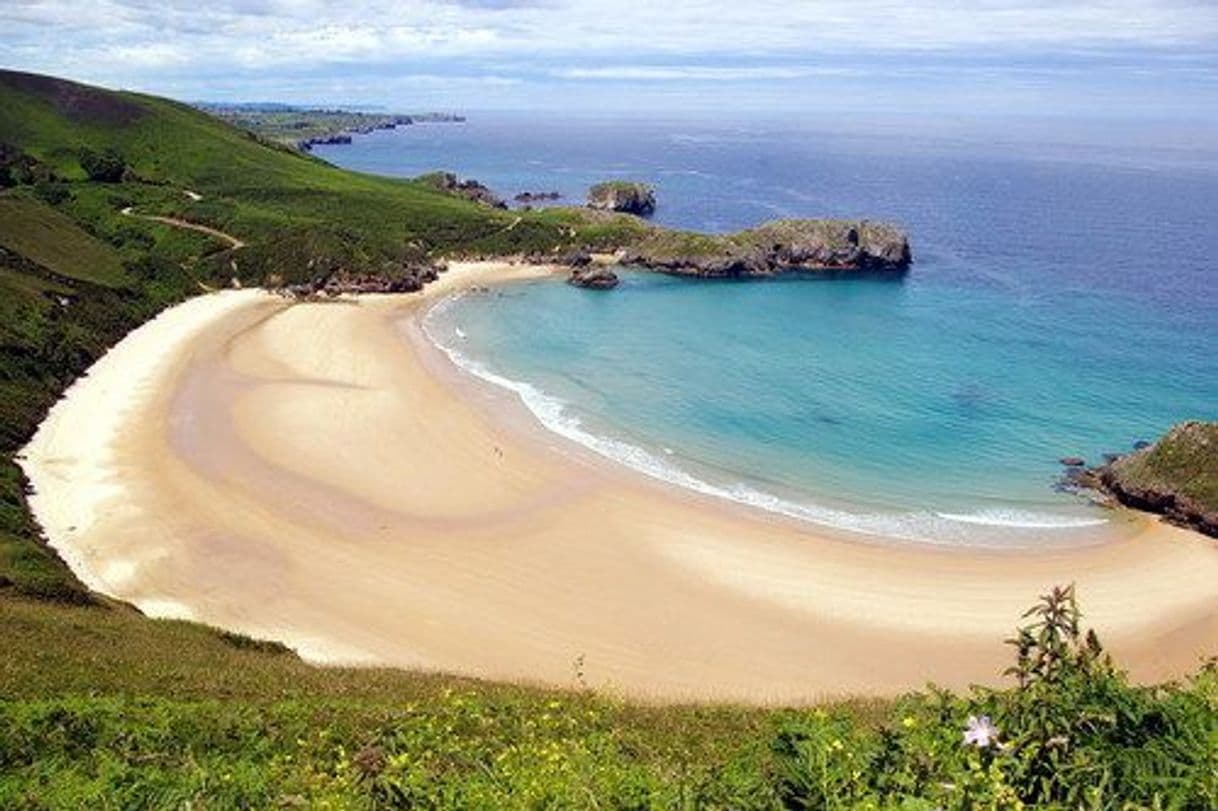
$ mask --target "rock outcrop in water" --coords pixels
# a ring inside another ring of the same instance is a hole
[[[573,270],[568,280],[570,284],[580,287],[603,290],[611,289],[619,285],[619,278],[610,268],[602,265],[584,265]]]
[[[560,192],[555,191],[539,192],[534,192],[526,191],[516,194],[513,199],[516,203],[522,205],[529,205],[540,202],[550,202],[559,200],[562,196]]]
[[[713,278],[767,277],[794,271],[833,273],[855,272],[893,274],[904,273],[913,261],[907,235],[895,226],[870,221],[820,220],[782,220],[734,234],[719,236],[657,229],[624,251],[620,258],[622,263],[674,274]]]
[[[1125,455],[1119,456],[1099,467],[1089,470],[1079,479],[1080,483],[1097,488],[1126,506],[1162,515],[1171,522],[1218,538],[1218,424],[1192,421],[1176,425],[1157,442]]]
[[[614,181],[595,185],[588,192],[588,205],[591,209],[631,214],[642,217],[650,216],[654,212],[656,205],[654,190],[646,184],[634,182]]]

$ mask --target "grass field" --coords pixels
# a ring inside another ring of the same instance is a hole
[[[111,247],[86,233],[69,218],[41,201],[13,196],[2,196],[0,200],[0,246],[29,259],[58,276],[113,287],[124,285],[127,278],[119,256]]]
[[[0,71],[0,219],[0,809],[552,808],[573,809],[1020,809],[1218,808],[1218,670],[1205,665],[1188,684],[1132,688],[1081,631],[1069,591],[1048,596],[1014,649],[1016,687],[961,696],[931,691],[895,701],[833,702],[817,708],[647,707],[586,693],[575,670],[568,691],[396,671],[313,668],[279,646],[188,623],[154,620],[86,591],[41,540],[24,501],[25,484],[13,458],[59,393],[121,336],[168,305],[236,276],[246,282],[289,282],[340,268],[392,275],[412,272],[413,263],[442,255],[534,253],[620,245],[645,233],[637,220],[561,209],[509,214],[445,194],[426,184],[354,174],[256,138],[176,102]],[[236,252],[208,236],[120,214],[128,208],[216,227],[250,244]],[[81,161],[85,153],[115,156],[123,166],[121,183],[90,179]],[[984,714],[998,729],[984,747],[962,740]],[[673,238],[680,251],[710,249],[716,245],[688,235]]]

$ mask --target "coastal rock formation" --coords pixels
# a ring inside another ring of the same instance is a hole
[[[609,267],[598,265],[587,265],[574,269],[567,282],[575,286],[593,289],[605,290],[615,288],[619,283],[619,278]]]
[[[515,195],[513,199],[517,203],[523,205],[529,205],[539,202],[548,202],[560,200],[562,196],[558,191],[540,192],[530,192],[526,191]]]
[[[440,190],[493,208],[506,209],[508,205],[487,187],[476,180],[471,179],[461,180],[454,174],[450,172],[438,172],[418,178],[422,181],[428,183]]]
[[[904,273],[913,260],[906,233],[891,225],[868,221],[812,220],[784,220],[771,222],[737,234],[717,236],[657,229],[622,253],[622,264],[632,264],[667,273],[705,277],[765,277],[793,271],[830,273],[843,272]]]
[[[595,185],[588,192],[588,206],[592,209],[632,214],[643,217],[651,215],[656,208],[656,199],[653,189],[646,184],[633,182],[615,181]]]
[[[1218,538],[1218,424],[1193,421],[1176,425],[1157,442],[1088,471],[1084,483],[1102,491],[1126,506],[1163,515],[1171,522]]]
[[[352,135],[346,132],[316,137],[301,140],[297,142],[297,147],[303,151],[310,151],[314,145],[348,145],[352,143]]]

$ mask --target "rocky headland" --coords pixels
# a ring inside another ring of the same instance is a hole
[[[1218,423],[1191,421],[1175,425],[1158,441],[1127,454],[1113,457],[1103,465],[1083,470],[1071,477],[1077,484],[1095,489],[1125,506],[1162,515],[1168,521],[1218,538]]]
[[[622,252],[619,262],[668,273],[709,278],[734,278],[767,277],[790,272],[899,274],[907,271],[913,260],[907,235],[895,226],[871,221],[823,220],[781,220],[734,234],[714,235],[656,229]]]
[[[421,123],[459,123],[465,120],[462,116],[442,113],[404,114],[366,112],[343,109],[318,109],[279,104],[255,104],[199,103],[199,108],[218,118],[254,133],[263,138],[308,152],[316,145],[351,144],[353,135],[364,135],[379,130],[389,130]]]

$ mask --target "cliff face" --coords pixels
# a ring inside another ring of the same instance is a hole
[[[909,268],[912,258],[907,235],[895,226],[867,221],[817,220],[782,220],[732,235],[711,236],[687,232],[655,231],[627,250],[622,259],[623,264],[633,264],[668,273],[705,277],[764,277],[792,271],[902,273]]]
[[[1175,426],[1157,442],[1145,448],[1123,456],[1091,472],[1093,483],[1127,506],[1160,514],[1172,522],[1218,538],[1218,423],[1187,422]]]

